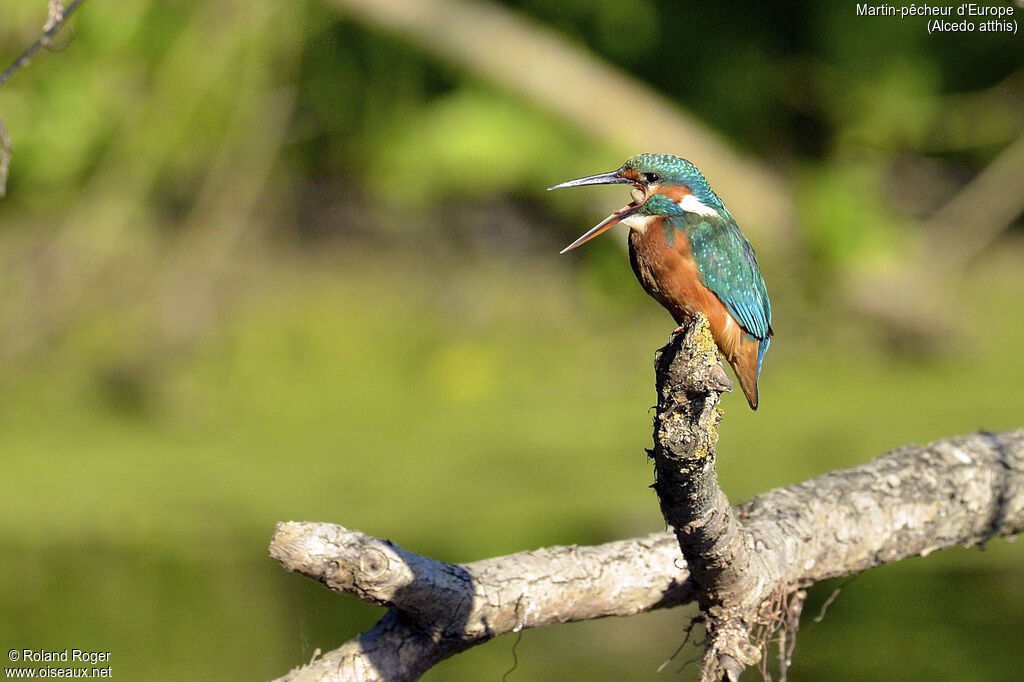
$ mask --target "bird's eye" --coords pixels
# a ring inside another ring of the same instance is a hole
[[[644,177],[647,183],[652,184],[658,182],[660,179],[660,174],[652,172],[644,173]]]

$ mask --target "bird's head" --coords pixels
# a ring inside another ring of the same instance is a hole
[[[666,154],[639,154],[631,157],[617,170],[564,182],[548,188],[550,190],[567,187],[609,184],[623,184],[632,185],[631,202],[608,217],[564,249],[564,253],[592,239],[612,226],[633,216],[681,215],[685,212],[717,217],[724,208],[721,201],[710,188],[702,173],[691,163],[683,158]]]

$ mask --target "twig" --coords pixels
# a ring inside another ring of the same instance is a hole
[[[814,623],[820,623],[824,620],[827,610],[839,595],[841,591],[841,587],[837,587],[823,603],[817,616],[813,619]]]
[[[705,622],[704,616],[698,616],[693,618],[684,630],[685,634],[683,639],[671,656],[662,663],[655,671],[660,674],[679,654],[690,640],[694,627]],[[691,663],[695,658],[685,663],[684,668]],[[679,669],[677,673],[682,672],[683,669]]]
[[[8,175],[9,164],[12,152],[12,147],[8,131],[2,117],[0,117],[0,198],[4,197],[6,193],[6,182]]]
[[[52,38],[66,22],[70,16],[85,0],[75,0],[65,8],[61,8],[61,3],[51,0],[49,5],[48,16],[43,32],[38,39],[21,54],[14,61],[0,76],[0,88],[20,69],[26,65],[32,56],[40,49],[49,45]]]
[[[49,0],[47,20],[44,25],[42,33],[38,39],[16,58],[12,64],[0,75],[0,88],[4,85],[18,70],[27,64],[32,56],[40,49],[49,45],[52,38],[66,22],[70,16],[84,0],[75,0],[65,8],[59,0]],[[0,118],[0,197],[5,196],[9,165],[12,149],[10,137],[2,118]]]

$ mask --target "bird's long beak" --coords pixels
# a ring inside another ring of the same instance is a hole
[[[559,254],[563,254],[592,239],[635,212],[638,207],[636,203],[630,203],[625,207],[617,211],[611,215],[582,235],[571,244],[562,250]]]
[[[560,252],[564,254],[597,236],[633,213],[637,207],[637,203],[631,203],[625,207],[614,213],[584,234]],[[567,181],[548,188],[548,190],[570,187],[610,184],[634,184],[634,181],[619,174],[618,170]]]
[[[561,188],[606,184],[633,184],[633,181],[620,175],[618,170],[614,171],[576,179],[568,181],[549,187],[548,191]]]

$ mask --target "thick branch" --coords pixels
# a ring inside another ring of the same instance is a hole
[[[390,544],[326,523],[280,523],[270,551],[285,567],[372,602],[392,605],[392,610],[371,630],[281,679],[291,680],[412,680],[438,661],[499,634],[527,627],[613,615],[626,615],[691,601],[694,597],[674,533],[663,533],[591,547],[556,547],[457,566],[415,556]],[[1024,431],[979,433],[901,448],[855,468],[832,472],[810,481],[762,494],[736,510],[754,541],[755,554],[771,564],[786,559],[780,578],[785,584],[802,586],[958,544],[968,546],[1024,531]],[[402,608],[420,609],[420,614],[462,612],[462,618],[417,621],[402,614]],[[468,576],[461,591],[451,589],[452,576]]]
[[[927,259],[930,263],[939,259],[951,269],[962,272],[971,261],[1024,212],[1024,134],[1018,136],[987,165],[976,177],[930,217],[923,227],[928,243]]]
[[[704,678],[715,678],[721,670],[736,680],[743,668],[759,661],[758,651],[750,642],[752,628],[757,624],[759,608],[779,587],[781,576],[777,566],[766,565],[752,538],[742,527],[724,492],[720,489],[715,467],[718,424],[722,417],[718,404],[721,392],[729,389],[729,380],[723,368],[705,316],[698,314],[682,333],[677,333],[658,354],[655,365],[658,403],[654,424],[654,448],[649,452],[655,463],[655,487],[666,523],[674,529],[680,548],[696,584],[699,604],[707,619],[709,642],[705,655]]]
[[[1024,429],[1000,433],[983,432],[936,441],[926,446],[905,446],[859,467],[829,473],[815,479],[760,495],[741,507],[744,528],[774,556],[773,563],[787,564],[781,573],[788,582],[809,585],[821,580],[857,572],[913,556],[925,556],[937,550],[957,545],[982,545],[994,537],[1014,535],[1024,530]]]
[[[269,553],[287,568],[318,580],[333,590],[352,593],[364,601],[394,608],[375,628],[305,668],[283,679],[321,679],[310,668],[344,671],[329,679],[414,679],[438,661],[499,634],[563,622],[586,620],[613,615],[623,616],[693,600],[687,573],[672,537],[663,533],[596,546],[553,547],[456,566],[412,553],[392,543],[334,525],[319,523],[280,523],[272,541]]]
[[[523,14],[493,2],[457,0],[333,0],[333,4],[361,21],[396,32],[419,47],[507,89],[560,116],[599,139],[620,148],[625,155],[647,150],[683,153],[696,162],[713,181],[737,216],[745,216],[745,230],[764,230],[773,236],[769,243],[778,248],[793,237],[793,209],[787,190],[777,173],[734,151],[718,134],[644,83],[587,52],[577,42],[537,24]],[[595,106],[595,102],[630,102],[630,125],[622,125],[621,114],[612,107]]]

